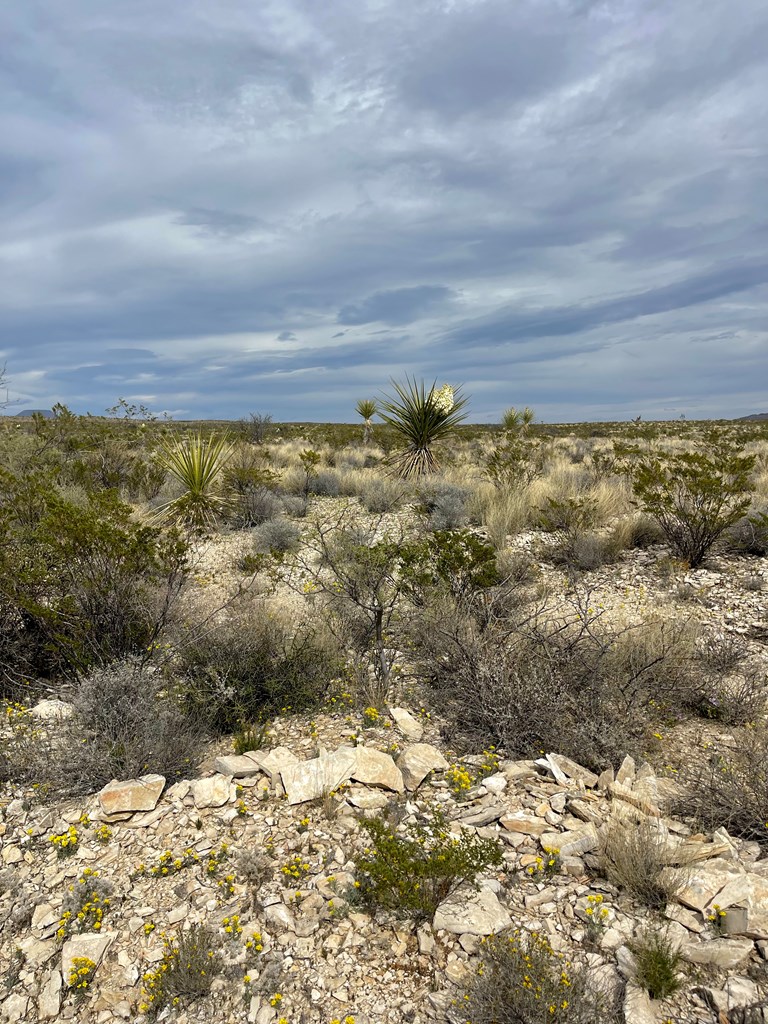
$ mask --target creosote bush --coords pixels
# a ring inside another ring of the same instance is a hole
[[[584,968],[572,963],[554,950],[543,934],[515,931],[510,934],[500,934],[483,939],[480,952],[481,963],[474,981],[454,1018],[460,1024],[592,1024],[599,1021],[609,1024],[618,1024],[620,1017],[613,999],[589,978]]]
[[[472,885],[479,874],[502,863],[501,848],[495,840],[482,838],[468,830],[457,836],[452,834],[444,818],[437,812],[429,824],[414,824],[401,831],[379,817],[361,822],[370,837],[371,846],[356,862],[363,898],[370,906],[391,911],[401,916],[431,919],[440,904],[464,885]]]
[[[634,493],[642,509],[657,521],[676,555],[686,560],[692,568],[699,566],[716,541],[742,518],[750,506],[751,472],[755,463],[755,455],[746,455],[738,441],[722,432],[712,431],[697,450],[642,457],[631,469]]]

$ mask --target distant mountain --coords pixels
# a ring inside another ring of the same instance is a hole
[[[768,412],[764,412],[762,413],[752,414],[738,418],[733,422],[745,422],[764,421],[768,420]]]
[[[20,417],[31,417],[36,414],[39,414],[45,418],[54,418],[54,413],[49,409],[28,409],[12,415]]]

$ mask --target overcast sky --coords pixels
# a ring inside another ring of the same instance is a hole
[[[0,358],[20,407],[64,402],[76,411],[100,413],[122,396],[179,417],[238,417],[256,410],[284,420],[352,420],[354,403],[407,374],[466,386],[473,421],[494,421],[508,405],[531,404],[544,421],[733,416],[768,410],[768,6],[765,0],[123,0],[4,0],[0,6]]]

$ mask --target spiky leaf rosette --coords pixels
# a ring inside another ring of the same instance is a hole
[[[433,472],[438,468],[438,460],[432,448],[435,443],[448,437],[466,417],[464,410],[468,400],[460,395],[460,386],[454,389],[449,384],[437,389],[434,382],[428,392],[423,381],[419,384],[407,377],[404,384],[391,380],[394,396],[384,396],[379,403],[379,416],[395,430],[403,444],[390,455],[389,460],[401,477],[406,478],[416,477]]]
[[[158,454],[158,462],[184,486],[184,493],[160,507],[156,513],[156,519],[171,520],[197,529],[212,527],[218,517],[225,512],[228,504],[227,500],[219,488],[219,478],[235,446],[225,437],[218,438],[212,435],[208,440],[198,435],[166,442]]]

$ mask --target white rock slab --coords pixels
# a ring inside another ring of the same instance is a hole
[[[484,936],[495,933],[511,926],[512,920],[507,910],[502,906],[497,897],[490,889],[482,888],[477,891],[461,890],[438,907],[433,920],[433,929],[443,930],[456,934],[470,934]]]
[[[99,792],[98,797],[100,808],[103,813],[109,815],[121,813],[153,810],[161,796],[165,783],[165,776],[152,774],[124,781],[113,780],[109,783]]]
[[[357,764],[356,750],[351,747],[342,747],[333,753],[323,754],[317,758],[284,767],[279,771],[289,805],[293,805],[321,798],[350,779]]]

